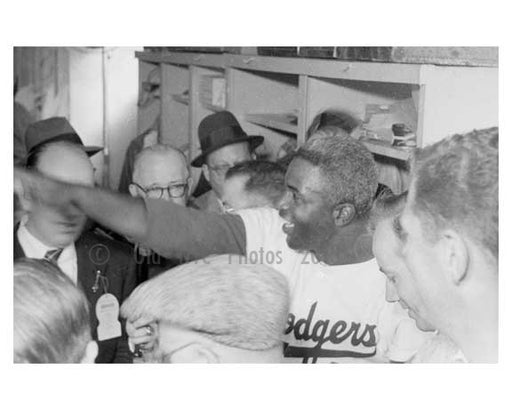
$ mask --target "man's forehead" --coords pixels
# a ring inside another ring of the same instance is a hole
[[[140,175],[141,179],[148,180],[164,178],[171,180],[187,178],[189,172],[183,160],[179,156],[163,155],[147,157],[146,160],[139,162],[137,172]]]
[[[249,177],[248,175],[238,174],[239,175],[234,175],[229,178],[226,179],[225,184],[225,189],[229,189],[239,191],[245,191],[245,187]]]
[[[398,232],[395,226],[395,218],[391,217],[383,220],[378,223],[374,235],[374,249],[378,249],[383,254],[387,256],[400,256],[402,247]]]
[[[224,161],[242,161],[250,159],[250,153],[249,146],[248,142],[242,142],[238,143],[232,144],[219,148],[208,155],[207,159],[209,163],[218,163]]]
[[[310,192],[318,194],[322,194],[322,188],[325,183],[325,178],[320,168],[301,158],[296,158],[291,163],[285,175],[285,184],[289,187],[301,192]]]
[[[79,147],[61,144],[52,144],[45,150],[41,154],[38,165],[38,169],[42,174],[61,181],[69,183],[77,183],[89,185],[94,183],[94,172],[92,163],[85,152]]]

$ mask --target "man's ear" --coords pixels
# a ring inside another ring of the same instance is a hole
[[[449,275],[449,279],[453,284],[458,285],[463,281],[467,273],[469,265],[469,256],[467,244],[459,234],[453,230],[446,230],[441,233],[438,250],[442,255],[442,261]]]
[[[348,224],[354,219],[355,215],[355,209],[353,205],[348,203],[341,204],[337,204],[332,211],[332,215],[336,226],[343,226]]]
[[[92,340],[87,344],[86,348],[85,353],[81,361],[81,363],[94,363],[98,353],[98,347],[97,342]]]
[[[210,175],[208,166],[205,164],[202,165],[202,170],[205,177],[208,182],[210,182]]]
[[[130,184],[128,188],[129,188],[129,192],[132,197],[137,197],[138,195],[137,188],[134,184]]]
[[[211,347],[206,345],[199,342],[194,342],[180,348],[172,353],[171,359],[171,363],[220,363],[220,359],[217,354],[213,351]]]
[[[17,195],[19,202],[19,206],[22,210],[26,212],[30,212],[32,210],[33,206],[32,201],[28,198],[22,193],[23,194],[17,194]]]

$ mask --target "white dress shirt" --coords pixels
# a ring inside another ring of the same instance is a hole
[[[24,218],[20,223],[17,233],[17,237],[26,257],[40,259],[44,259],[45,253],[56,248],[53,247],[49,247],[36,238],[26,227],[27,218]],[[62,271],[72,280],[75,285],[77,284],[77,256],[74,243],[73,243],[64,248],[57,261],[57,264]]]

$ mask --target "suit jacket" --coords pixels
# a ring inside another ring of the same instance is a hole
[[[77,277],[78,287],[83,290],[89,303],[92,338],[97,341],[97,330],[98,322],[95,311],[96,303],[99,298],[104,292],[101,280],[99,283],[99,289],[95,289],[95,283],[98,270],[101,275],[107,278],[108,292],[114,295],[121,305],[136,286],[136,262],[130,247],[122,243],[113,240],[104,235],[91,231],[83,233],[75,243],[77,258]],[[98,342],[99,351],[95,363],[132,363],[132,357],[128,346],[124,320],[121,321],[122,333],[121,337],[111,339]],[[23,250],[18,240],[16,227],[14,238],[14,260],[25,257]]]

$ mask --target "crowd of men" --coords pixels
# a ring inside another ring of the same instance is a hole
[[[347,131],[347,121],[328,111],[314,120],[306,143],[280,163],[256,158],[255,149],[264,142],[264,137],[247,135],[234,115],[226,110],[205,117],[197,130],[202,153],[189,164],[200,169],[211,189],[194,198],[190,170],[183,152],[159,141],[141,147],[126,167],[132,175],[123,179],[128,194],[95,187],[91,157],[102,148],[86,146],[65,118],[51,118],[31,124],[25,135],[27,156],[23,167],[15,169],[15,188],[21,213],[14,230],[14,362],[130,362],[134,360],[150,362],[287,362],[312,363],[381,362],[496,362],[498,358],[498,128],[492,128],[449,136],[414,153],[409,191],[395,194],[379,186],[376,163],[371,153]]]

